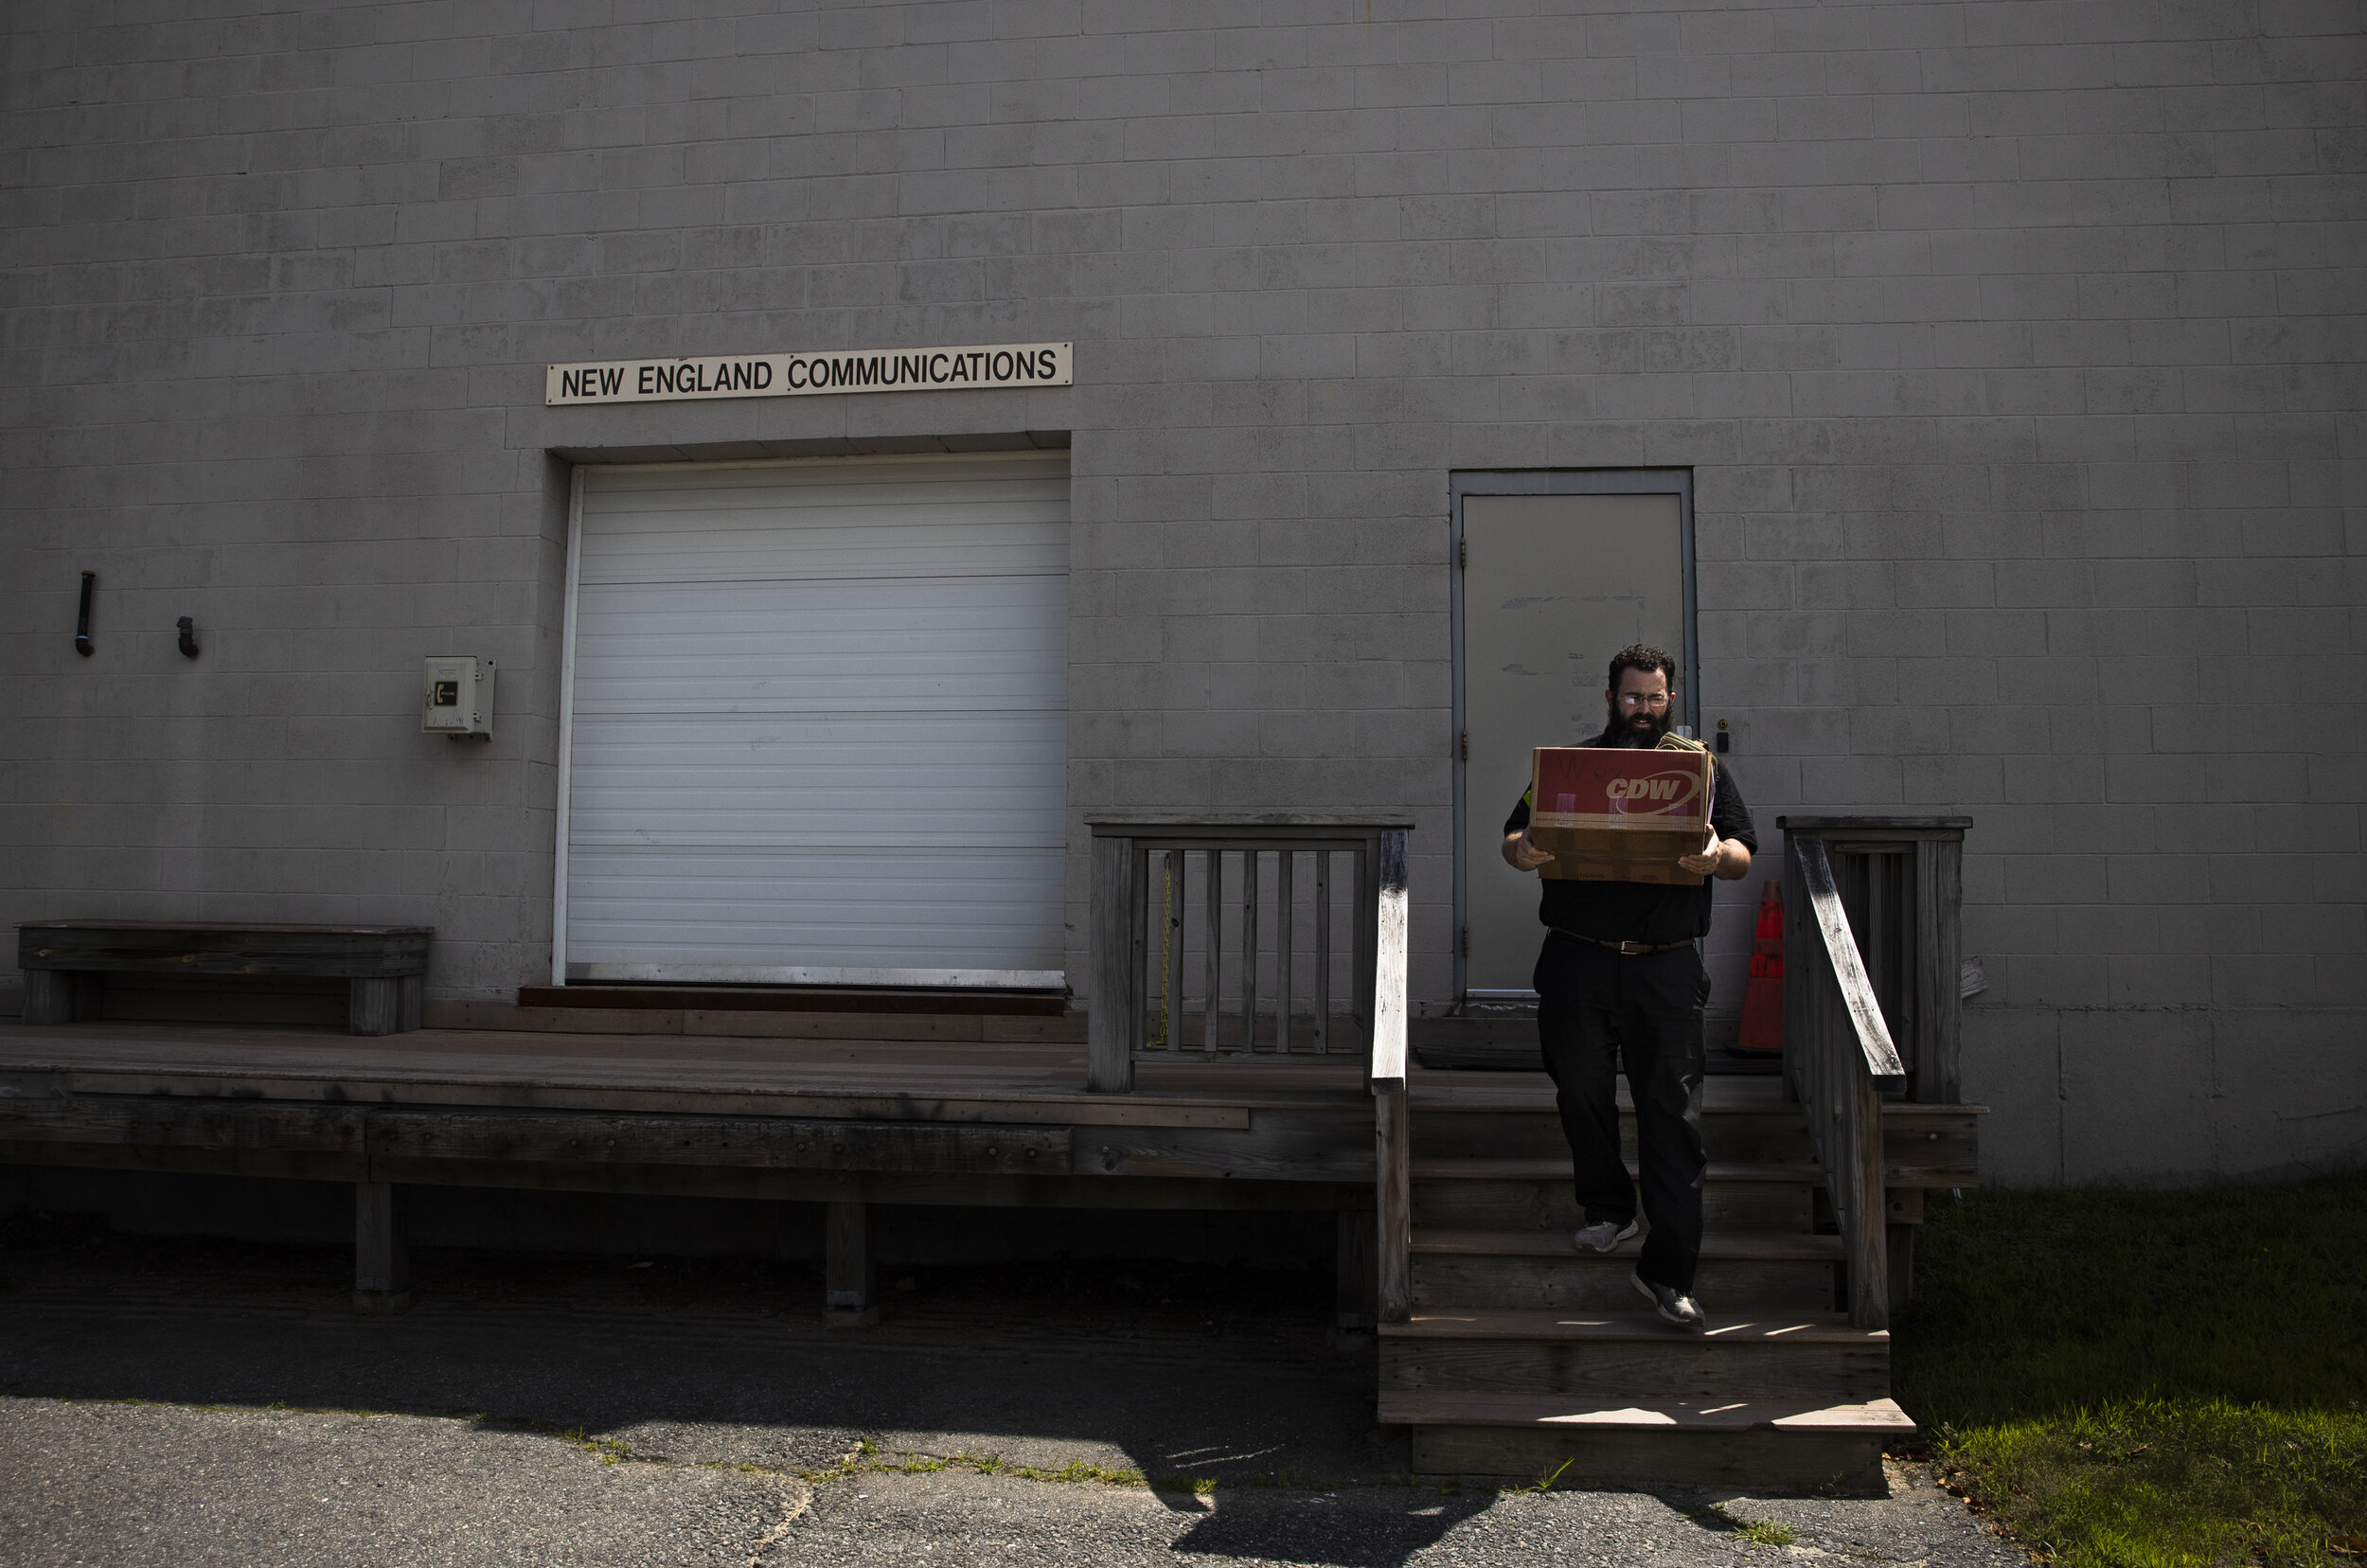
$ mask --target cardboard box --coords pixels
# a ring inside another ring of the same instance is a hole
[[[1530,827],[1531,842],[1557,856],[1539,874],[1552,880],[1617,881],[1700,886],[1707,878],[1677,867],[1678,857],[1700,852],[1707,844],[1715,777],[1711,755],[1700,751],[1539,747],[1534,753]]]

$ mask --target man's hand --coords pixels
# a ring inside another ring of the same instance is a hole
[[[1524,872],[1533,871],[1556,859],[1554,855],[1536,846],[1532,841],[1528,829],[1524,828],[1520,833],[1507,835],[1504,844],[1504,860],[1516,869]]]
[[[1715,876],[1722,880],[1735,880],[1747,874],[1751,862],[1750,850],[1739,843],[1720,839],[1713,829],[1708,830],[1708,844],[1700,854],[1679,857],[1676,863],[1680,868],[1694,874]]]

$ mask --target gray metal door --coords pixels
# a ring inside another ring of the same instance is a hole
[[[1525,998],[1540,937],[1538,878],[1512,870],[1501,858],[1503,823],[1527,785],[1533,747],[1574,742],[1598,733],[1605,723],[1605,667],[1617,650],[1641,641],[1672,650],[1682,665],[1675,722],[1695,724],[1685,498],[1679,476],[1645,476],[1671,487],[1650,493],[1463,493],[1460,498],[1459,710],[1463,732],[1460,862],[1465,994],[1474,1000]],[[1555,474],[1535,477],[1567,483],[1593,476]]]

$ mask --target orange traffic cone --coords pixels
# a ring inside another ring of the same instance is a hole
[[[1783,1046],[1784,907],[1779,881],[1768,881],[1759,907],[1737,1049],[1745,1052],[1777,1054]]]

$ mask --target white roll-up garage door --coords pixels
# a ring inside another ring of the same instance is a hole
[[[584,472],[576,543],[561,950],[568,981],[1042,987],[1061,985],[1068,499],[1067,455],[1024,454],[789,464],[592,469]]]

